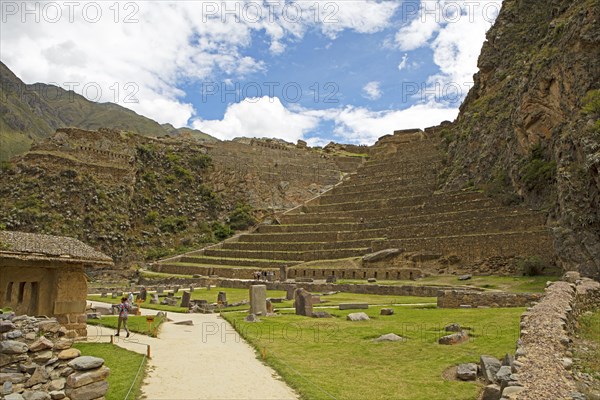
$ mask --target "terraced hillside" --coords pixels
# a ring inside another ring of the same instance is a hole
[[[443,169],[443,155],[439,149],[440,140],[434,129],[426,131],[400,131],[380,139],[371,151],[371,159],[362,165],[357,172],[329,191],[281,215],[274,224],[260,226],[253,232],[240,235],[215,246],[162,261],[152,266],[155,271],[174,273],[217,275],[224,277],[250,278],[255,270],[270,270],[289,278],[300,277],[322,278],[333,275],[339,278],[365,278],[412,279],[425,273],[472,271],[502,273],[514,273],[525,265],[533,264],[535,268],[552,265],[554,258],[551,238],[545,226],[545,214],[514,206],[508,207],[476,190],[437,192],[437,173]],[[360,258],[366,255],[388,249],[399,249],[376,257]]]

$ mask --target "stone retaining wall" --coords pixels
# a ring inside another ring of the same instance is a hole
[[[437,304],[438,308],[488,307],[522,307],[529,306],[534,302],[539,301],[542,296],[541,294],[523,293],[487,292],[464,291],[452,290],[446,290],[438,292],[437,299]]]
[[[74,341],[66,336],[67,330],[54,318],[41,318],[0,314],[0,398],[8,400],[27,400],[31,399],[46,400],[68,399],[73,400],[102,400],[109,388],[106,380],[110,373],[110,369],[103,365],[105,360],[95,357],[81,356],[80,351],[71,347]]]
[[[550,284],[546,289],[544,298],[521,316],[521,331],[515,358],[520,366],[513,376],[521,387],[518,392],[505,398],[524,400],[541,399],[565,399],[586,398],[579,394],[570,371],[572,360],[571,344],[579,316],[583,313],[600,307],[600,283],[587,278],[581,278],[577,272],[569,272],[564,276],[565,281],[561,281]]]
[[[171,290],[176,287],[185,288],[190,286],[199,287],[204,287],[209,284],[219,287],[227,288],[248,289],[251,285],[258,284],[265,284],[269,290],[278,290],[285,291],[291,286],[301,287],[311,292],[324,292],[337,291],[349,293],[401,296],[436,297],[440,290],[448,290],[452,287],[406,285],[400,286],[369,284],[334,284],[307,282],[260,282],[248,280],[237,280],[203,277],[190,279],[182,278],[168,278],[160,283],[155,280],[141,278],[139,282],[139,286],[145,286],[147,290],[153,291],[159,288],[166,290]],[[123,292],[131,290],[130,288],[90,288],[89,293],[110,293],[117,292],[119,297]]]

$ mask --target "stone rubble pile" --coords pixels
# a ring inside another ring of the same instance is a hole
[[[22,316],[14,316],[14,314],[0,314],[0,398],[8,400],[103,400],[108,388],[107,378],[111,372],[104,364],[104,360],[96,357],[82,356],[79,350],[72,347],[74,340],[66,336],[67,330],[54,318]]]

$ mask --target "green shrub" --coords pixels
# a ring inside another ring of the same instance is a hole
[[[167,175],[166,175],[164,179],[167,184],[172,184],[176,182],[177,181],[177,177],[175,175],[171,174]]]
[[[159,215],[160,214],[156,211],[151,211],[147,213],[144,219],[144,222],[149,225],[151,225],[155,224],[158,219]]]
[[[166,155],[167,160],[171,163],[175,165],[179,163],[180,161],[180,156],[172,152],[168,152]]]
[[[178,165],[174,167],[174,170],[175,174],[178,178],[182,179],[187,182],[191,182],[193,180],[193,176],[191,171],[179,165]]]
[[[521,177],[527,189],[531,191],[542,191],[555,180],[557,165],[555,161],[550,161],[546,160],[543,154],[543,150],[541,146],[535,146],[532,150],[529,160],[521,170]]]
[[[585,115],[589,115],[600,116],[600,90],[593,90],[588,92],[584,98],[583,103],[582,111]]]
[[[13,169],[13,165],[11,162],[7,161],[1,161],[0,164],[0,171],[5,172],[3,171],[8,171]]]
[[[166,216],[160,223],[159,229],[163,232],[177,233],[186,230],[188,226],[188,221],[187,217],[183,216]]]
[[[257,221],[252,214],[253,209],[250,205],[244,204],[238,204],[234,210],[229,214],[229,224],[232,229],[237,230],[243,230],[255,225]]]
[[[190,163],[193,166],[199,169],[203,169],[206,168],[211,165],[212,161],[212,160],[209,155],[200,154],[196,154],[191,158]]]
[[[139,145],[137,148],[138,155],[140,158],[147,159],[153,158],[156,152],[156,149],[154,145],[150,144],[146,145]]]
[[[212,229],[213,235],[216,239],[220,241],[225,239],[231,236],[233,232],[229,226],[221,223],[219,222],[214,222],[211,227]]]
[[[171,253],[168,249],[164,248],[151,248],[147,250],[145,256],[147,261],[148,260],[156,260],[167,256]]]
[[[537,256],[533,256],[522,260],[518,262],[518,267],[524,276],[536,276],[542,274],[546,267],[545,263]]]

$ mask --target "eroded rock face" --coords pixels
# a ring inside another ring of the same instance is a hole
[[[542,4],[534,0],[505,0],[494,27],[489,30],[478,62],[479,70],[455,124],[443,133],[448,143],[449,160],[445,186],[449,189],[463,188],[469,180],[510,203],[522,198],[530,205],[549,209],[554,228],[555,244],[560,266],[566,269],[577,269],[589,276],[600,277],[600,165],[598,112],[583,112],[586,96],[600,81],[600,27],[597,20],[600,10],[600,2],[580,0],[558,0]]]

